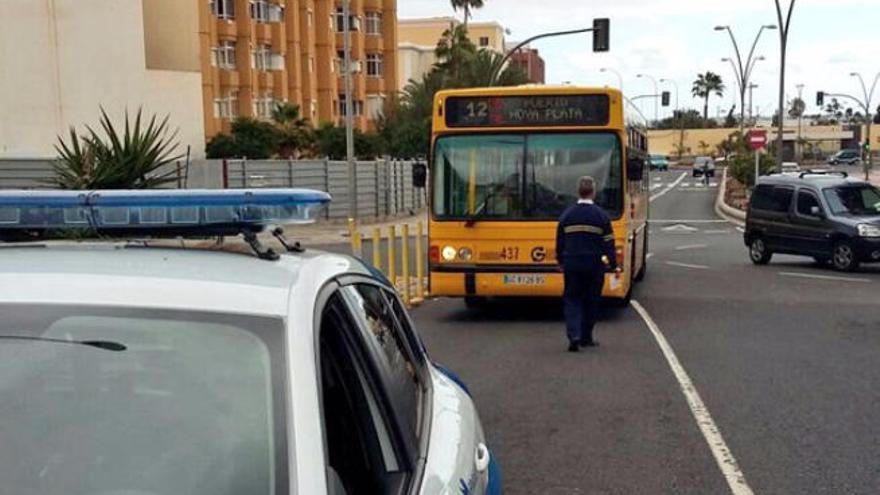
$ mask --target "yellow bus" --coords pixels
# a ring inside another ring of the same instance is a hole
[[[603,295],[621,302],[629,301],[634,283],[644,278],[647,266],[649,197],[647,132],[645,120],[617,89],[529,86],[521,87],[440,91],[435,97],[430,168],[430,209],[429,236],[430,292],[436,296],[463,297],[470,306],[488,297],[562,296],[563,278],[555,260],[556,220],[567,207],[577,202],[577,178],[588,174],[597,180],[597,201],[612,217],[618,259],[624,271],[619,275],[608,274]]]

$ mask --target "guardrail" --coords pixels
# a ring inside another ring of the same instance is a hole
[[[349,222],[351,249],[352,253],[369,263],[376,269],[382,272],[395,287],[407,307],[417,306],[427,299],[428,294],[426,273],[428,269],[426,252],[427,240],[424,221],[411,224],[392,225],[385,228],[374,227],[365,235],[358,230],[354,221]]]

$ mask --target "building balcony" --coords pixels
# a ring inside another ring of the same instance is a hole
[[[384,78],[378,77],[366,77],[366,92],[369,94],[380,94],[385,92],[385,82]]]
[[[256,74],[257,84],[258,88],[265,90],[272,90],[275,86],[275,79],[273,71],[257,71]]]
[[[261,23],[257,22],[259,23],[254,23],[254,33],[255,41],[260,44],[267,44],[271,45],[273,41],[273,24],[265,23]]]
[[[382,36],[372,35],[367,35],[364,37],[365,41],[365,48],[367,52],[384,52],[385,44]]]
[[[233,39],[237,38],[238,33],[238,29],[237,22],[231,19],[216,19],[216,26],[217,34],[219,38]]]
[[[240,75],[238,70],[221,69],[217,69],[219,76],[219,81],[221,86],[228,87],[236,87],[240,86]]]

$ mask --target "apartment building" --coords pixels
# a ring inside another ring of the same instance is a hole
[[[429,71],[437,61],[434,52],[437,44],[445,31],[463,24],[455,17],[436,17],[417,19],[402,19],[398,21],[398,61],[399,67],[398,78],[398,87],[403,88],[411,80],[420,78]],[[502,25],[496,22],[470,22],[468,26],[468,34],[470,39],[478,49],[488,49],[504,54],[506,30]]]
[[[187,0],[200,2],[200,47],[203,82],[203,101],[206,136],[229,131],[232,121],[240,115],[267,119],[278,102],[289,102],[300,106],[303,115],[316,125],[325,122],[340,123],[345,115],[343,70],[344,20],[341,0]],[[397,23],[396,0],[351,0],[352,61],[355,125],[364,131],[373,128],[387,98],[397,91]]]
[[[527,46],[518,50],[511,56],[510,63],[521,68],[526,75],[529,82],[535,84],[545,84],[545,63],[538,50]],[[511,50],[518,43],[511,43]]]

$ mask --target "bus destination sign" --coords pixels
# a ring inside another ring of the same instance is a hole
[[[609,124],[610,102],[608,95],[601,94],[583,95],[502,96],[476,97],[451,97],[446,100],[445,111],[447,127],[517,127],[540,126],[603,126]]]

